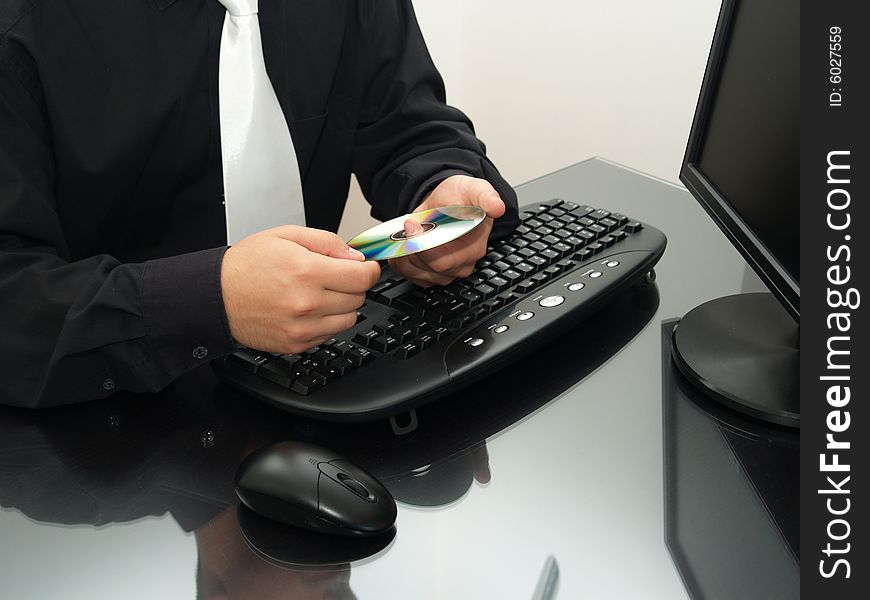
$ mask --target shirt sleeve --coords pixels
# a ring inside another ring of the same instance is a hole
[[[368,35],[369,66],[357,133],[354,157],[354,169],[364,193],[372,204],[372,215],[380,219],[388,219],[413,210],[427,193],[449,175],[466,174],[488,180],[495,188],[507,206],[505,215],[496,221],[493,233],[496,237],[509,233],[518,225],[517,195],[486,155],[485,146],[475,135],[472,123],[462,112],[446,104],[444,84],[428,52],[410,1],[398,0],[394,2],[361,3],[362,28]]]
[[[0,403],[28,407],[38,407],[79,402],[105,397],[120,389],[143,392],[158,391],[187,370],[235,348],[227,324],[220,286],[220,266],[225,247],[127,265],[106,254],[71,261],[53,193],[55,182],[54,152],[44,105],[35,89],[36,75],[4,47],[0,48],[0,259],[0,387]]]

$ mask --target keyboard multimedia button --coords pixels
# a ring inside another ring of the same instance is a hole
[[[617,266],[620,264],[619,261],[615,260],[611,260],[606,263],[606,265],[607,267],[612,268]]]
[[[573,283],[567,286],[567,289],[572,292],[582,290],[585,286],[585,284],[581,282],[576,282],[578,283]]]
[[[507,325],[499,325],[493,329],[494,333],[499,334],[503,333],[509,330],[509,326]]]
[[[590,279],[591,278],[598,278],[602,276],[602,272],[598,271],[594,271],[589,274]]]
[[[483,344],[484,340],[480,338],[472,338],[467,341],[468,345],[472,347],[477,347]]]
[[[565,298],[562,296],[556,295],[546,297],[540,300],[539,305],[546,308],[554,307],[560,305],[564,302]]]
[[[522,312],[516,316],[516,319],[520,321],[526,321],[534,317],[535,313],[530,311],[524,311],[526,312]]]

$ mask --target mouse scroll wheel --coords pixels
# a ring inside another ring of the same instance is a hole
[[[370,491],[359,482],[348,475],[340,472],[336,475],[339,482],[362,498],[367,499],[370,495]]]

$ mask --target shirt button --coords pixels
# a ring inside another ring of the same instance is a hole
[[[102,382],[102,388],[108,391],[114,390],[115,386],[115,382],[112,379],[108,378]]]
[[[207,349],[203,346],[198,346],[194,348],[192,353],[194,358],[199,359],[204,359],[208,353]]]

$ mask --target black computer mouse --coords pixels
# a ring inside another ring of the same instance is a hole
[[[395,522],[397,511],[395,500],[384,486],[370,474],[334,453],[314,445],[298,442],[283,442],[260,448],[244,459],[237,471],[235,484],[238,496],[247,507],[265,517],[291,525],[330,534],[350,536],[378,535],[388,530]]]

